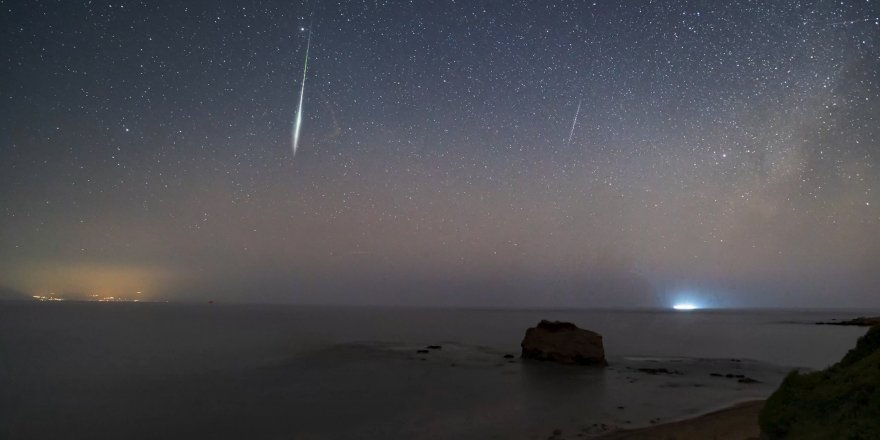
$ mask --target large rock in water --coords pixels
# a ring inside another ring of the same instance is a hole
[[[595,365],[608,365],[605,358],[602,335],[588,330],[582,329],[571,323],[557,321],[553,322],[542,320],[537,327],[528,328],[521,344],[523,358],[528,359],[548,360],[568,364]]]

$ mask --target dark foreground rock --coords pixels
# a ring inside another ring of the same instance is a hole
[[[880,327],[875,326],[859,339],[856,347],[848,352],[842,361],[822,371],[806,374],[790,373],[780,387],[768,400],[759,417],[763,439],[880,439],[880,377]]]
[[[738,383],[749,384],[754,384],[763,383],[760,381],[749,377],[738,378]]]
[[[880,325],[880,317],[859,317],[853,319],[841,321],[817,322],[818,325],[827,325],[850,326],[875,326]]]
[[[603,366],[607,364],[605,357],[602,336],[597,333],[579,328],[573,324],[565,322],[553,322],[542,320],[537,327],[528,328],[521,344],[523,358],[527,359],[548,360],[566,364],[597,365]]]

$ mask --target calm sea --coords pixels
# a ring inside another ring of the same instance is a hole
[[[633,427],[691,416],[743,400],[767,397],[791,368],[822,368],[840,359],[866,329],[812,325],[817,321],[848,318],[872,313],[835,311],[713,311],[491,310],[142,303],[6,303],[0,303],[0,439],[234,438],[347,439],[546,438],[556,428],[569,435],[600,433],[602,424]],[[519,361],[519,344],[526,328],[543,319],[566,320],[602,334],[610,364],[606,370]],[[665,368],[674,374],[647,374],[639,368]],[[727,374],[748,376],[760,383],[742,383]],[[444,347],[426,354],[416,352],[429,344]]]

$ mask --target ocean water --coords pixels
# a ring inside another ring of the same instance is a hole
[[[597,434],[613,427],[635,427],[693,416],[740,401],[767,397],[792,368],[819,369],[838,361],[866,329],[812,324],[873,313],[869,311],[737,311],[489,310],[148,303],[0,303],[0,439],[235,438],[298,439],[425,439],[546,438],[557,428],[565,438]],[[526,328],[543,319],[565,320],[603,334],[609,368],[576,367],[518,360],[519,344]],[[643,368],[665,368],[673,374],[647,374]],[[745,375],[759,383],[743,383],[726,375]],[[416,352],[428,345],[443,346],[426,354]]]

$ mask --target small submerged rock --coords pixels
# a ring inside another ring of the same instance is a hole
[[[732,379],[736,379],[740,383],[754,384],[759,383],[763,383],[760,381],[752,378],[741,374],[737,374],[729,373],[725,374],[719,373],[714,373],[710,373],[710,377],[714,377]]]
[[[648,374],[653,375],[665,374],[670,375],[680,375],[684,373],[676,370],[670,370],[666,368],[638,368],[638,371]]]

